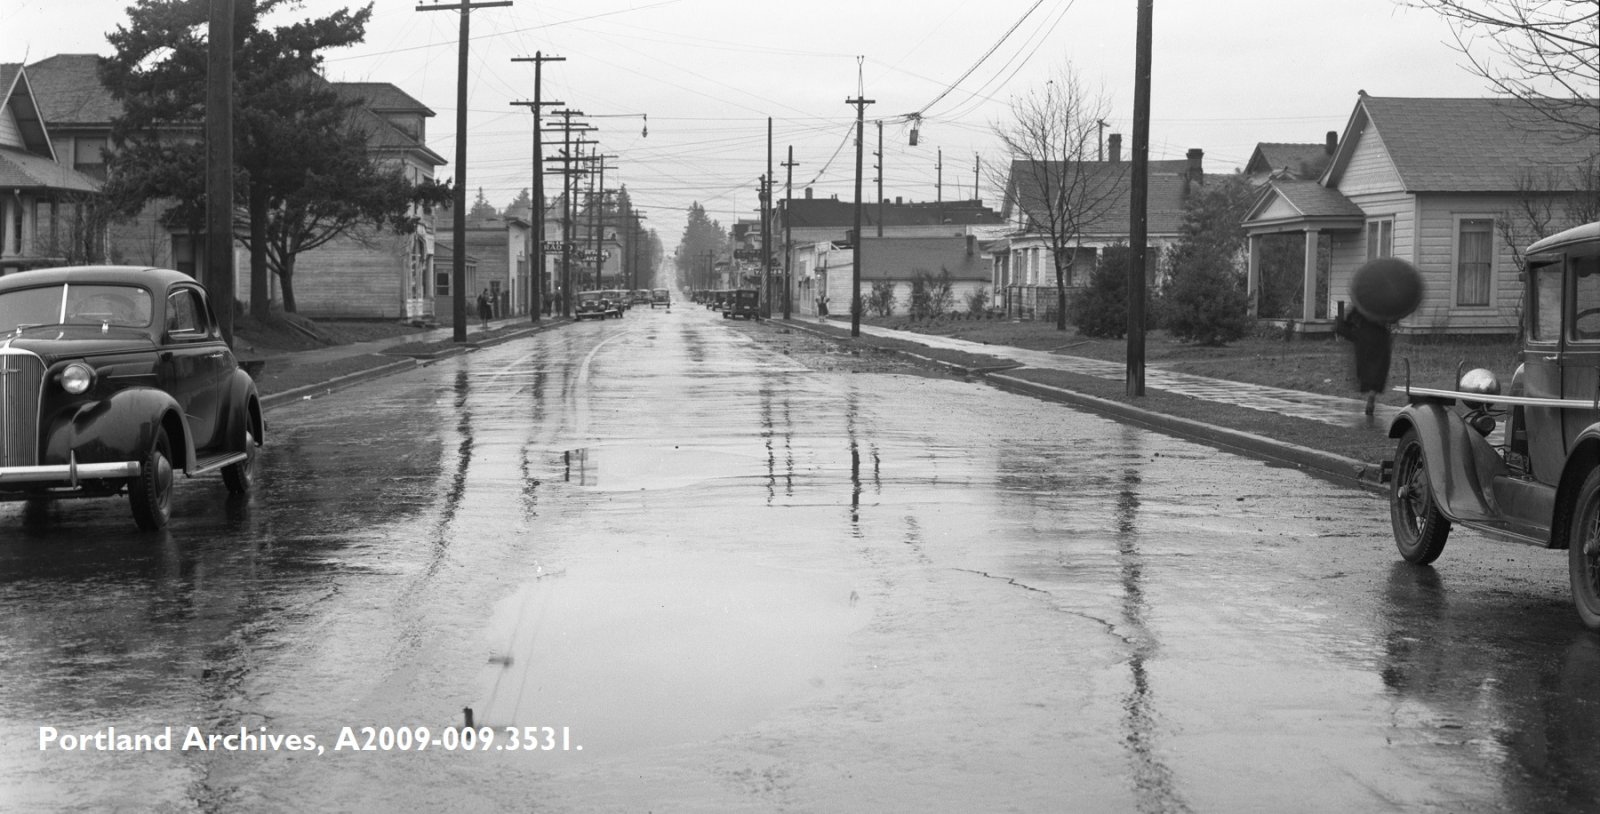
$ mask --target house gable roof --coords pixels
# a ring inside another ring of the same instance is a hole
[[[1578,132],[1535,120],[1538,116],[1521,101],[1506,99],[1412,98],[1369,96],[1362,92],[1322,183],[1337,187],[1362,135],[1370,125],[1379,134],[1406,192],[1516,192],[1529,171],[1545,167],[1567,169],[1596,157],[1600,146]],[[1591,108],[1600,127],[1600,104]]]
[[[1001,215],[977,200],[897,203],[882,204],[882,223],[886,226],[934,226],[947,223],[951,225],[991,225],[1003,223]],[[791,228],[824,228],[845,230],[854,228],[854,202],[834,199],[797,198],[787,201]],[[879,203],[863,201],[863,229],[879,225]]]
[[[1321,175],[1331,159],[1326,143],[1266,143],[1258,143],[1245,169],[1245,174],[1253,176],[1284,173],[1293,178],[1315,178]]]
[[[6,116],[15,126],[20,143],[11,145],[16,152],[41,156],[54,163],[56,156],[27,71],[21,64],[0,64],[0,89],[4,90],[0,98],[0,115]]]
[[[1289,224],[1347,229],[1359,227],[1365,217],[1363,210],[1339,191],[1325,186],[1316,181],[1289,179],[1273,179],[1267,183],[1243,220],[1247,228],[1253,231],[1270,232]]]
[[[862,239],[862,261],[861,271],[863,279],[911,279],[916,272],[923,271],[936,277],[943,271],[948,271],[954,280],[989,280],[988,256],[977,250],[976,239],[961,236],[945,237],[890,237],[878,238],[869,236]]]
[[[98,77],[99,56],[94,54],[62,54],[49,57],[28,66],[27,70],[39,95],[41,115],[54,127],[108,127],[111,121],[122,113],[122,105],[114,99]]]
[[[1131,222],[1131,187],[1132,163],[1120,161],[1077,162],[1086,177],[1084,184],[1089,189],[1109,189],[1109,197],[1102,203],[1097,217],[1085,225],[1084,236],[1101,238],[1127,236]],[[1191,162],[1187,159],[1153,160],[1147,162],[1147,228],[1150,235],[1177,235],[1183,221]],[[1045,164],[1043,171],[1051,178],[1061,178],[1071,174],[1070,162],[1036,162],[1012,161],[1003,215],[1009,219],[1018,207],[1035,222],[1043,222],[1044,218],[1030,215],[1045,210],[1043,184],[1025,182],[1034,175],[1033,167]]]

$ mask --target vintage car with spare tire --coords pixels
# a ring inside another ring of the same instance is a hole
[[[126,492],[137,526],[148,531],[163,529],[170,519],[176,471],[191,477],[219,471],[228,493],[243,494],[253,487],[258,450],[265,440],[265,424],[257,388],[226,342],[204,288],[192,277],[174,270],[129,266],[83,266],[18,272],[0,277],[0,501],[31,501],[107,497]]]

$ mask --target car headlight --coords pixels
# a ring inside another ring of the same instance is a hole
[[[1484,368],[1475,368],[1462,375],[1459,384],[1460,391],[1486,395],[1498,395],[1500,391],[1500,386],[1497,376],[1491,371]]]
[[[81,362],[75,362],[66,366],[59,375],[59,380],[64,390],[70,394],[77,395],[88,391],[94,382],[94,370],[86,364]]]

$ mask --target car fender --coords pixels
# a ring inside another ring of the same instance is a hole
[[[1507,470],[1503,460],[1481,434],[1469,427],[1460,415],[1439,402],[1415,402],[1402,409],[1392,422],[1388,433],[1391,438],[1399,438],[1409,429],[1415,430],[1423,451],[1424,463],[1435,504],[1446,517],[1456,522],[1491,521],[1503,516],[1489,487],[1496,475],[1506,474]]]
[[[1568,546],[1570,530],[1570,510],[1585,480],[1593,469],[1600,465],[1600,422],[1591,424],[1579,433],[1569,447],[1556,495],[1557,517],[1552,529],[1550,547],[1563,549]]]
[[[156,388],[136,387],[118,391],[105,398],[85,403],[52,417],[45,437],[43,464],[65,464],[74,459],[81,464],[138,460],[152,443],[157,427],[166,426],[170,444],[186,470],[194,465],[195,454],[187,422],[179,406],[170,394]]]
[[[231,452],[246,451],[237,447],[243,430],[248,429],[255,440],[257,447],[264,445],[266,428],[257,388],[252,377],[242,369],[235,369],[227,386],[228,399],[226,409],[224,450]]]

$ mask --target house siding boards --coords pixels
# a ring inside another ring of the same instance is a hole
[[[1388,154],[1382,135],[1369,124],[1356,138],[1349,164],[1338,181],[1337,187],[1340,192],[1353,199],[1363,194],[1377,192],[1404,191],[1401,178]]]
[[[1370,97],[1363,93],[1355,106],[1330,166],[1319,183],[1332,196],[1303,207],[1300,218],[1287,217],[1277,201],[1263,199],[1244,223],[1253,240],[1265,234],[1289,231],[1319,232],[1330,237],[1331,258],[1328,314],[1334,314],[1338,301],[1347,299],[1349,278],[1368,258],[1366,227],[1377,220],[1392,219],[1392,255],[1413,262],[1423,273],[1426,294],[1418,310],[1398,325],[1408,333],[1505,334],[1517,331],[1522,287],[1514,253],[1499,227],[1523,228],[1514,214],[1525,196],[1527,174],[1557,172],[1570,179],[1596,157],[1592,138],[1575,140],[1549,132],[1515,127],[1517,103],[1496,99],[1421,99]],[[1486,219],[1487,285],[1462,285],[1461,254],[1463,220]],[[1540,194],[1557,201],[1580,193],[1582,182],[1571,180]],[[1340,215],[1338,209],[1354,205],[1356,218]],[[1285,195],[1288,190],[1272,186],[1265,195]]]

